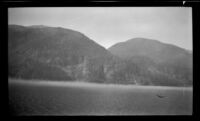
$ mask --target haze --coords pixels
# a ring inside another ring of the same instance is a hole
[[[29,26],[30,25],[44,25],[56,27],[62,27],[71,29],[76,30],[83,33],[90,38],[106,48],[107,48],[119,42],[125,41],[132,38],[139,37],[154,39],[167,43],[170,43],[186,49],[192,50],[192,8],[188,7],[61,7],[57,8],[51,7],[47,7],[43,8],[39,7],[27,7],[22,8],[8,8],[8,24],[13,24]]]

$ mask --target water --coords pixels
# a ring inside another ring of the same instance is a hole
[[[147,87],[143,86],[137,86],[129,85],[131,86],[113,85],[99,84],[60,82],[54,82],[40,81],[42,82],[11,80],[13,81],[9,81],[9,108],[12,115],[192,115],[192,88],[187,88],[157,87],[151,86]]]

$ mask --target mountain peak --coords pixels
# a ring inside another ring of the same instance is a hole
[[[151,44],[152,43],[156,43],[161,44],[161,42],[157,40],[153,39],[150,39],[139,37],[135,38],[133,38],[126,41],[124,42],[131,43],[147,43]]]
[[[126,57],[130,57],[138,55],[146,56],[151,58],[156,61],[162,62],[163,61],[167,61],[172,59],[177,58],[180,56],[187,56],[188,54],[188,52],[184,49],[174,45],[160,42],[161,41],[151,39],[143,38],[133,38],[121,43],[118,43],[109,48],[108,50],[113,54],[123,58]]]
[[[64,28],[58,27],[51,27],[40,25],[27,26],[13,25],[9,25],[8,39],[9,45],[8,44],[9,50],[9,75],[16,77],[28,78],[51,79],[55,80],[58,79],[66,80],[74,78],[79,79],[79,78],[84,79],[82,77],[85,73],[84,69],[87,69],[88,63],[95,63],[91,66],[101,69],[99,65],[103,63],[106,59],[112,56],[109,51],[104,48],[93,41],[83,34],[79,32],[72,30]],[[87,79],[87,76],[83,77]],[[92,73],[93,71],[89,71]]]
[[[45,28],[49,26],[41,25],[32,25],[27,27],[34,28]]]

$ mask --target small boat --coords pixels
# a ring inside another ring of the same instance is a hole
[[[159,94],[155,95],[160,98],[164,98],[166,96],[158,95]]]

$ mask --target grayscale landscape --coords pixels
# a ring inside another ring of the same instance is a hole
[[[76,8],[10,8],[8,14],[9,18],[8,33],[8,66],[9,110],[11,115],[112,115],[192,115],[193,111],[193,62],[191,20],[191,8],[143,8],[122,8],[118,7],[100,8]],[[40,16],[45,15],[53,18],[48,20]],[[177,26],[174,28],[168,25]],[[144,11],[149,10],[149,12]]]

